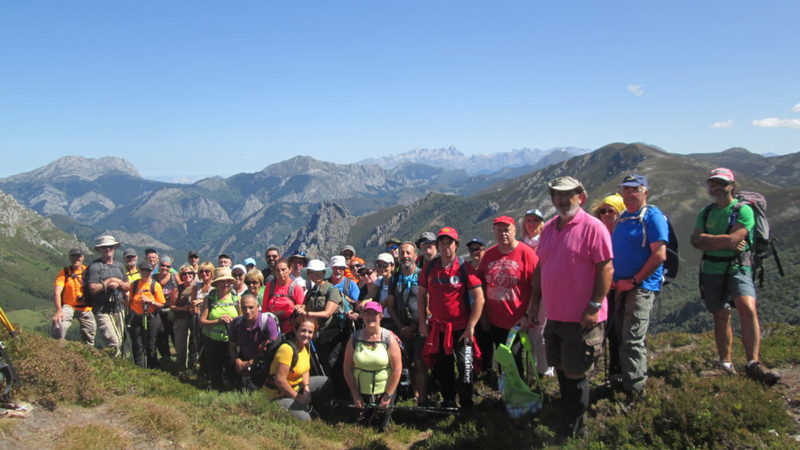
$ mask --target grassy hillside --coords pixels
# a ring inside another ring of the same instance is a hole
[[[506,415],[501,402],[481,385],[478,390],[482,394],[473,413],[437,419],[396,415],[397,423],[385,434],[351,424],[345,410],[335,410],[310,423],[297,423],[259,393],[250,394],[206,392],[162,372],[142,370],[128,362],[113,360],[99,351],[71,342],[53,349],[53,341],[30,333],[9,341],[9,352],[23,381],[14,393],[16,399],[32,401],[38,406],[30,418],[1,424],[0,444],[47,445],[57,441],[62,448],[156,447],[271,448],[524,448],[565,445],[571,448],[640,447],[678,448],[697,447],[796,447],[800,429],[798,422],[800,358],[795,346],[800,339],[800,327],[777,325],[765,327],[764,359],[784,372],[784,381],[769,389],[742,376],[703,377],[698,374],[714,362],[713,338],[708,334],[665,333],[651,336],[647,343],[651,354],[651,375],[644,400],[628,406],[601,384],[602,369],[594,376],[593,405],[587,424],[587,436],[567,440],[552,431],[561,424],[557,402],[557,386],[553,379],[543,381],[544,407],[536,416],[512,420]],[[744,359],[737,345],[736,362]]]

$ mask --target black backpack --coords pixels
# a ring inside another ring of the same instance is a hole
[[[763,261],[773,255],[781,277],[785,275],[775,246],[776,238],[771,235],[771,228],[766,214],[767,204],[765,197],[760,193],[748,191],[740,191],[735,198],[739,201],[733,206],[729,218],[726,233],[730,233],[733,226],[737,221],[742,205],[749,205],[753,211],[755,222],[753,229],[753,242],[748,251],[731,258],[730,262],[739,257],[745,265],[749,261],[752,268],[753,281],[758,279],[759,285],[763,287],[764,275],[764,268]],[[709,215],[715,204],[711,203],[703,211],[704,232],[707,232],[706,225]],[[703,258],[710,259],[707,255]]]
[[[280,346],[285,343],[291,347],[292,351],[292,360],[289,368],[290,372],[296,365],[298,361],[299,350],[293,339],[293,333],[282,333],[278,338],[273,340],[268,343],[262,356],[255,360],[253,364],[250,368],[250,376],[253,383],[259,386],[263,385],[270,388],[277,389],[277,385],[269,374],[270,367]]]

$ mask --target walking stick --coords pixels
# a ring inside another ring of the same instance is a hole
[[[148,330],[148,326],[147,315],[149,311],[149,304],[145,302],[143,308],[144,313],[142,319],[143,334],[142,338],[144,350],[143,361],[143,366],[146,370],[148,367],[148,361],[149,357],[148,344],[149,339]]]

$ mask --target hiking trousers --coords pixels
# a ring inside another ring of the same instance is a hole
[[[194,327],[195,319],[194,315],[187,313],[176,313],[172,324],[172,328],[174,335],[174,341],[176,352],[176,360],[177,370],[180,371],[187,369],[187,358],[188,356],[189,368],[194,368],[197,357],[197,345],[196,341],[197,337],[196,328]]]
[[[324,376],[311,376],[309,380],[309,387],[311,394],[311,405],[304,405],[289,397],[283,398],[277,400],[278,405],[288,410],[292,416],[302,421],[311,421],[310,409],[312,405],[321,405],[330,401],[330,394],[331,384],[328,378]]]
[[[659,292],[638,288],[617,295],[618,302],[617,307],[623,309],[617,313],[621,315],[621,320],[616,320],[620,346],[619,352],[620,358],[620,364],[623,380],[623,389],[627,392],[640,391],[644,389],[647,376],[647,355],[645,340],[649,324],[650,314],[655,298]]]
[[[445,354],[444,345],[444,332],[439,335],[440,343],[439,347],[440,351],[436,358],[436,361],[432,369],[432,374],[436,379],[444,401],[447,402],[454,402],[457,392],[459,397],[460,406],[465,407],[471,407],[473,403],[472,399],[474,378],[473,374],[468,375],[469,382],[464,382],[466,372],[473,370],[472,364],[467,368],[465,362],[466,358],[465,354],[466,344],[458,340],[465,330],[461,330],[453,330],[452,335],[454,348],[453,353],[449,355]]]
[[[51,335],[55,339],[65,339],[69,328],[72,324],[73,318],[77,319],[79,323],[82,341],[90,346],[94,346],[97,325],[95,319],[94,314],[90,311],[76,311],[71,305],[62,305],[61,311],[62,313],[62,320],[58,323],[52,325]]]
[[[148,369],[158,367],[158,362],[156,352],[156,338],[160,323],[159,313],[156,312],[145,315],[141,315],[132,313],[130,320],[130,333],[134,364],[143,367],[146,359]],[[144,329],[144,321],[146,315],[147,321],[147,330]]]

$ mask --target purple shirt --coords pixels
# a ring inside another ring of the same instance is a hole
[[[230,341],[236,344],[239,350],[238,355],[242,360],[248,360],[252,359],[258,354],[260,345],[265,342],[276,339],[280,333],[278,328],[278,324],[273,315],[261,312],[259,313],[255,322],[251,327],[247,327],[245,317],[239,315],[231,324]]]
[[[547,319],[565,322],[580,322],[583,312],[592,298],[597,272],[596,264],[612,259],[613,255],[610,234],[602,222],[581,209],[572,220],[560,230],[557,228],[559,217],[553,218],[544,225],[538,250],[540,262],[542,301],[547,312]],[[598,321],[604,321],[607,317],[607,303],[604,298]]]

